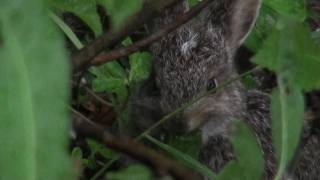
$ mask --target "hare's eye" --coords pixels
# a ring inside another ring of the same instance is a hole
[[[217,83],[216,79],[213,78],[209,80],[207,84],[207,89],[208,91],[217,87]]]

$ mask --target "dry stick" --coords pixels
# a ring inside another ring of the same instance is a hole
[[[206,0],[201,2],[194,7],[186,13],[179,17],[177,20],[161,29],[148,37],[133,44],[127,47],[125,47],[118,49],[110,51],[111,52],[102,53],[96,57],[94,59],[91,64],[95,66],[99,65],[106,62],[124,57],[128,55],[141,49],[142,48],[147,46],[160,39],[176,29],[180,26],[186,23],[194,17],[199,13],[201,12],[201,10],[208,6],[212,1],[213,0]]]
[[[184,105],[177,109],[173,112],[165,116],[154,124],[153,125],[138,136],[134,139],[137,140],[139,140],[143,138],[152,131],[158,127],[162,124],[181,112],[196,102],[202,98],[219,90],[224,88],[234,82],[262,68],[258,66],[246,72],[245,72],[234,78],[233,78],[217,87],[210,90],[205,93],[204,93],[193,100]],[[98,177],[102,175],[111,164],[118,160],[118,158],[112,158],[108,164],[107,164],[96,173],[91,179],[92,180],[96,180],[97,178]]]
[[[103,105],[106,106],[113,107],[113,104],[105,100],[89,88],[84,85],[80,84],[72,81],[71,83],[73,84],[71,85],[78,86],[78,84],[79,84],[80,87],[84,88],[87,93],[94,98]]]
[[[87,122],[86,123],[91,125],[94,126],[98,127],[99,125],[90,119],[85,116],[81,113],[70,106],[68,106],[68,107],[72,113],[79,117],[83,120]]]
[[[72,56],[71,58],[73,65],[73,71],[78,72],[84,70],[93,58],[105,49],[112,47],[118,43],[127,36],[136,30],[141,27],[148,21],[162,13],[166,8],[167,8],[182,0],[145,0],[142,8],[139,12],[132,16],[128,18],[124,24],[120,28],[116,29],[112,29],[95,40],[86,46],[77,53]]]
[[[75,119],[74,126],[79,134],[92,138],[104,144],[108,147],[130,156],[154,168],[157,175],[164,176],[170,174],[176,179],[181,180],[200,180],[200,177],[196,175],[189,169],[181,166],[181,165],[157,152],[125,136],[117,136],[110,133],[103,128],[95,124],[89,119],[84,116],[79,112],[73,109],[71,111],[84,120],[78,121],[80,120]]]
[[[83,86],[84,88],[87,92],[87,93],[98,101],[105,106],[113,107],[113,104],[105,100],[94,92],[89,88],[85,86]]]

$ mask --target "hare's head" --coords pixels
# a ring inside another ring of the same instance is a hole
[[[164,113],[168,113],[183,105],[207,90],[220,85],[237,75],[233,66],[233,58],[235,50],[239,47],[251,29],[255,21],[260,5],[260,0],[216,0],[208,7],[195,19],[164,38],[157,44],[153,46],[152,50],[156,57],[155,64],[156,82],[161,94],[160,100],[161,108]],[[192,130],[208,123],[216,127],[226,124],[225,122],[238,117],[245,111],[245,106],[240,82],[235,82],[219,91],[201,99],[190,107],[185,110],[181,115],[171,121],[168,125],[174,129],[187,130]]]

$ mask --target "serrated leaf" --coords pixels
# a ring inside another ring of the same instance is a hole
[[[90,69],[91,72],[95,75],[96,75],[96,79],[93,80],[93,89],[96,91],[100,92],[105,91],[111,93],[115,93],[117,96],[118,102],[116,102],[117,104],[122,103],[126,100],[128,96],[127,83],[126,73],[122,66],[118,63],[118,62],[114,61],[105,64],[99,67],[95,67]]]
[[[112,61],[107,63],[102,66],[101,65],[101,69],[105,72],[109,72],[112,76],[112,77],[125,79],[126,77],[126,73],[124,69],[120,64],[120,63],[116,61]]]
[[[284,81],[280,80],[279,83],[280,90],[275,90],[272,94],[272,102],[271,106],[272,120],[272,133],[276,152],[276,156],[279,163],[280,171],[285,171],[284,170],[288,162],[293,156],[299,141],[302,128],[303,124],[304,104],[304,98],[299,88],[293,86],[288,90]],[[282,172],[280,172],[281,176]]]
[[[106,174],[106,178],[109,180],[149,180],[153,179],[153,176],[151,171],[147,167],[140,165],[132,165],[127,168],[126,169],[115,172],[109,172]]]
[[[140,82],[147,79],[149,76],[151,72],[151,57],[150,53],[146,52],[141,52],[143,53],[135,53],[129,56],[130,69],[130,73],[129,78],[130,76],[130,82],[133,83]]]
[[[142,6],[142,0],[98,0],[98,3],[102,5],[106,8],[107,12],[107,14],[111,16],[111,19],[115,28],[119,27],[128,17],[138,11]]]
[[[264,48],[260,51],[257,54],[253,59],[254,62],[271,70],[275,71],[279,73],[285,70],[289,73],[293,82],[304,90],[308,91],[320,88],[320,58],[320,49],[313,41],[310,36],[310,32],[304,25],[290,21],[288,21],[286,27],[280,30],[275,30],[272,34],[266,41],[264,44]]]
[[[51,22],[47,14],[47,10],[46,1],[36,0],[1,0],[0,23],[2,41],[0,48],[0,101],[3,105],[0,109],[0,167],[1,171],[0,175],[0,179],[10,180],[21,179],[27,180],[44,179],[50,180],[63,179],[73,179],[72,174],[70,161],[67,155],[68,121],[69,120],[66,106],[68,99],[68,62],[64,47],[63,39]]]
[[[264,171],[264,161],[261,148],[257,142],[257,141],[251,130],[247,126],[244,122],[236,122],[235,125],[236,129],[235,133],[231,136],[231,140],[237,160],[229,162],[226,166],[216,178],[218,180],[238,180],[242,179],[251,180],[262,179],[262,175]]]
[[[50,4],[55,8],[59,9],[59,10],[71,12],[73,13],[85,22],[94,32],[96,36],[98,36],[102,34],[102,26],[100,20],[100,18],[97,12],[96,1],[94,0],[49,0]]]
[[[213,180],[215,177],[215,175],[213,171],[195,159],[188,155],[172,147],[167,145],[148,135],[144,136],[151,142],[158,146],[167,152],[171,155],[176,159],[180,161],[185,164],[185,165],[198,172],[202,175],[209,178]]]
[[[129,62],[130,68],[129,77],[129,81],[133,87],[139,86],[140,85],[136,83],[139,83],[147,79],[149,76],[151,72],[152,61],[152,57],[150,53],[146,52],[137,52],[130,55],[129,56]],[[128,46],[132,44],[132,41],[130,37],[128,37],[121,43],[125,46]]]

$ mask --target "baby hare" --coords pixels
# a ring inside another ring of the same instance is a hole
[[[251,30],[256,20],[261,4],[261,0],[215,0],[198,15],[198,16],[152,45],[150,50],[154,57],[153,72],[152,79],[143,86],[137,94],[134,113],[140,120],[136,125],[141,128],[146,128],[151,125],[150,119],[157,120],[162,116],[169,113],[203,93],[233,78],[238,76],[233,60],[237,49],[244,41]],[[276,165],[271,136],[269,105],[269,96],[259,91],[249,91],[244,88],[240,81],[236,81],[216,92],[204,97],[186,109],[179,115],[164,125],[164,129],[172,133],[186,132],[201,128],[203,146],[202,144],[200,159],[214,171],[219,172],[227,162],[235,158],[228,136],[230,123],[237,119],[246,121],[254,132],[261,147],[266,162],[264,179],[272,179],[276,170]],[[182,14],[188,10],[187,1],[183,1],[174,7],[166,11],[163,16],[154,20],[150,26],[151,32],[155,31],[169,23],[173,22]],[[302,179],[310,179],[308,175],[303,176],[301,171],[297,176]]]

